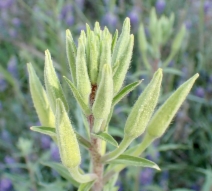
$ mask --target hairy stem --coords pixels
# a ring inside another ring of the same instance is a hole
[[[92,188],[93,191],[102,191],[103,187],[103,174],[104,166],[101,162],[101,161],[102,141],[100,139],[96,138],[91,135],[91,145],[90,152],[92,160],[92,168],[93,173],[97,175],[97,178]],[[92,91],[90,95],[90,105],[92,108],[95,99],[97,88],[97,86],[96,85],[92,85]],[[94,117],[92,114],[86,119],[88,119],[89,129],[90,127],[90,132],[92,132],[94,124]]]

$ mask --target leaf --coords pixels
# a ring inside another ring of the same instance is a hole
[[[140,81],[134,82],[124,87],[113,99],[112,105],[114,106],[123,98],[130,92],[134,90],[142,81],[141,79]]]
[[[86,148],[90,148],[91,147],[91,143],[86,139],[78,133],[75,131],[75,132],[77,139],[80,143],[82,145]]]
[[[167,144],[159,146],[158,150],[159,148],[159,151],[161,151],[173,150],[178,149],[189,149],[189,147],[185,145],[181,144]]]
[[[54,162],[47,162],[49,163],[45,162],[41,162],[42,165],[47,166],[55,170],[64,178],[70,182],[76,187],[79,187],[79,183],[72,178],[69,172],[62,164]]]
[[[182,71],[172,68],[165,68],[163,69],[164,73],[170,73],[170,74],[182,76]]]
[[[39,126],[33,126],[29,128],[32,129],[30,130],[37,132],[51,136],[56,136],[55,128],[51,127]]]
[[[33,126],[31,127],[30,128],[30,129],[36,132],[37,132],[51,136],[56,136],[56,132],[55,128],[51,127],[39,126]],[[81,145],[88,149],[91,147],[91,143],[86,139],[78,133],[75,130],[75,132],[77,139]]]
[[[68,104],[65,97],[63,90],[58,78],[54,67],[53,64],[49,50],[46,50],[45,53],[45,60],[44,77],[46,90],[49,102],[53,112],[54,114],[56,111],[56,99],[59,98],[61,99],[65,106],[67,112],[68,110]]]
[[[92,133],[93,136],[101,139],[111,144],[111,145],[115,145],[113,146],[118,147],[118,144],[116,140],[109,134],[105,132],[99,132],[101,133],[93,134]]]
[[[80,106],[84,114],[88,116],[89,114],[90,116],[91,112],[89,108],[85,103],[82,98],[79,92],[72,82],[67,78],[64,76],[63,76],[65,80],[68,84],[76,100]]]
[[[93,185],[95,181],[91,181],[91,182],[81,184],[79,188],[78,187],[78,191],[89,191],[92,186]]]
[[[149,160],[142,158],[129,155],[123,155],[125,154],[121,155],[115,159],[111,161],[110,161],[106,163],[117,164],[121,164],[133,166],[137,166],[148,167],[153,168],[159,170],[160,170],[160,169],[157,164]]]

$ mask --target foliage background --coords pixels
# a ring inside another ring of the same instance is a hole
[[[19,190],[23,191],[27,190],[75,190],[72,186],[54,171],[42,164],[42,161],[60,161],[58,150],[55,144],[47,137],[30,131],[29,127],[39,123],[30,97],[28,85],[28,76],[25,63],[31,62],[36,69],[41,79],[43,79],[44,51],[48,48],[52,55],[59,76],[67,75],[67,61],[65,51],[65,31],[68,27],[72,32],[74,39],[77,39],[81,30],[85,29],[85,22],[93,27],[95,21],[99,21],[102,27],[107,25],[112,32],[121,28],[123,21],[126,16],[130,17],[132,25],[132,31],[135,35],[135,47],[131,67],[127,75],[126,84],[139,79],[144,79],[143,84],[122,101],[116,108],[110,126],[110,132],[119,142],[123,131],[125,120],[135,100],[149,81],[150,77],[146,75],[146,71],[142,59],[137,35],[139,23],[143,22],[147,29],[151,7],[155,6],[158,16],[164,15],[168,16],[173,12],[175,13],[174,34],[179,30],[180,26],[184,24],[187,30],[187,34],[181,49],[168,66],[172,73],[164,73],[163,88],[160,103],[185,80],[198,72],[200,76],[187,100],[181,108],[169,129],[161,139],[156,141],[145,153],[145,157],[149,158],[160,165],[162,172],[146,168],[142,169],[133,167],[129,168],[121,173],[117,183],[121,190],[134,190],[147,191],[151,190],[180,191],[193,190],[210,191],[212,187],[212,153],[211,149],[212,141],[212,38],[212,0],[206,0],[166,0],[132,0],[128,1],[120,0],[102,0],[98,1],[84,0],[0,0],[0,137],[0,191],[6,191]],[[69,101],[72,108],[70,114],[72,120],[81,134],[84,130],[80,115],[71,95]],[[166,58],[170,49],[171,40],[161,50],[162,58]],[[84,155],[82,166],[87,169],[88,156]],[[147,38],[149,33],[146,29]]]

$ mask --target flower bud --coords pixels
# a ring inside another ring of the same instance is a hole
[[[161,84],[162,78],[162,69],[158,69],[158,71],[154,74],[153,78],[142,94],[140,95],[138,99],[134,105],[132,110],[126,122],[125,128],[124,131],[124,137],[128,137],[133,139],[141,135],[144,131],[149,121],[156,106],[158,99],[160,91]]]
[[[32,65],[29,63],[27,66],[29,74],[29,80],[30,90],[33,102],[40,121],[43,126],[55,127],[55,118],[51,108],[48,100],[47,95],[41,83],[34,70]]]
[[[130,37],[130,19],[128,18],[126,18],[123,25],[122,32],[119,38],[118,39],[118,40],[114,49],[112,57],[112,63],[114,66],[119,59],[120,61],[120,59],[125,53],[126,49],[128,46],[129,41]]]
[[[105,64],[102,71],[102,77],[97,91],[96,98],[93,105],[92,111],[96,122],[99,120],[102,121],[102,120],[106,120],[110,112],[112,102],[113,98],[113,83],[111,67],[109,64]],[[99,127],[95,127],[97,128],[93,131],[97,132],[99,131]]]
[[[172,52],[176,53],[180,48],[182,44],[183,40],[184,36],[185,38],[186,31],[185,26],[182,26],[182,27],[177,35],[174,40],[172,44]]]
[[[129,67],[132,55],[133,48],[134,42],[134,37],[135,36],[131,35],[126,47],[125,51],[123,51],[122,55],[123,56],[118,59],[120,59],[119,62],[118,66],[117,66],[115,71],[113,75],[114,89],[114,94],[117,94],[121,88],[123,84],[127,71]]]
[[[53,65],[51,58],[50,52],[47,49],[45,52],[45,64],[44,73],[45,85],[47,93],[48,98],[53,112],[55,113],[56,111],[56,99],[59,98],[62,100],[65,105],[67,112],[68,110],[68,104],[67,102],[61,86],[58,78]]]
[[[180,86],[168,99],[157,111],[154,115],[147,128],[147,132],[151,137],[155,137],[156,138],[162,136],[165,131],[176,113],[184,101],[191,89],[196,79],[198,78],[199,74],[197,74],[195,75]]]
[[[77,84],[77,88],[82,97],[83,101],[88,105],[89,100],[89,96],[91,92],[91,86],[88,74],[86,63],[85,47],[83,42],[82,38],[79,38],[77,53],[76,62],[76,70]]]
[[[76,85],[76,65],[75,61],[76,57],[76,47],[71,34],[70,30],[66,30],[66,51],[69,65],[71,74],[72,76],[73,83]]]
[[[81,157],[79,147],[75,133],[72,126],[65,108],[64,105],[60,99],[57,99],[56,112],[56,131],[58,144],[61,158],[63,165],[68,168],[73,168],[78,167],[81,161]]]
[[[139,43],[140,49],[144,54],[146,52],[147,48],[147,42],[144,29],[143,24],[141,24],[139,28],[139,32],[138,35],[139,33],[138,39],[139,37]]]

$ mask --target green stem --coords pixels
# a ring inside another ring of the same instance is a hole
[[[171,61],[175,55],[177,53],[174,51],[172,51],[169,55],[167,59],[166,59],[162,65],[163,68],[167,67],[168,65]]]
[[[120,144],[118,148],[111,152],[107,154],[102,157],[101,162],[105,163],[106,162],[110,161],[116,158],[125,151],[132,141],[133,140],[132,138],[124,137],[124,138]]]
[[[78,182],[80,183],[84,183],[92,181],[96,179],[97,177],[96,175],[91,173],[89,174],[84,174],[84,175],[79,172],[78,166],[74,168],[70,168],[69,171],[74,179]]]
[[[147,70],[150,71],[151,69],[151,67],[146,56],[146,52],[142,52],[142,56],[144,64]]]

